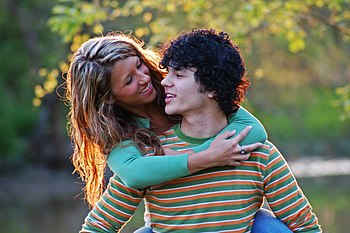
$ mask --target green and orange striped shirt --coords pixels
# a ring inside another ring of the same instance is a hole
[[[250,232],[253,224],[255,214],[261,207],[265,198],[276,217],[286,223],[293,232],[321,232],[317,219],[309,203],[299,187],[284,158],[273,144],[267,141],[262,147],[252,152],[249,160],[245,161],[238,167],[219,167],[207,169],[200,172],[143,190],[132,189],[125,186],[117,176],[112,177],[108,187],[102,198],[89,214],[86,219],[81,232],[117,232],[132,215],[143,198],[145,198],[146,213],[145,218],[147,223],[153,228],[154,232]],[[191,138],[183,134],[178,126],[167,131],[161,139],[164,146],[178,150],[187,149],[202,143],[202,139]]]

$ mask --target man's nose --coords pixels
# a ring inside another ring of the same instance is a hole
[[[170,84],[170,74],[167,74],[163,80],[161,81],[161,85],[164,86],[169,86]]]

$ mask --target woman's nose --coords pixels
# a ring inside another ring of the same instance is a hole
[[[151,79],[149,75],[145,73],[140,73],[139,83],[141,84],[148,83],[150,80]]]
[[[150,76],[149,71],[146,65],[144,63],[138,71],[139,76],[140,74],[140,80],[138,80],[142,83],[146,83],[150,81]]]

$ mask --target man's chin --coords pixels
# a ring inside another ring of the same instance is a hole
[[[172,109],[171,108],[166,106],[165,109],[166,114],[170,115],[174,115],[178,113]]]

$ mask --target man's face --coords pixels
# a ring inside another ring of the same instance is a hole
[[[166,97],[165,101],[166,105],[165,110],[168,115],[178,114],[185,116],[191,113],[195,113],[200,114],[210,99],[207,92],[200,93],[200,84],[195,81],[194,74],[196,70],[195,68],[191,68],[187,69],[186,68],[176,69],[168,67],[169,72],[165,79],[162,80],[161,84],[164,86],[165,90]]]

